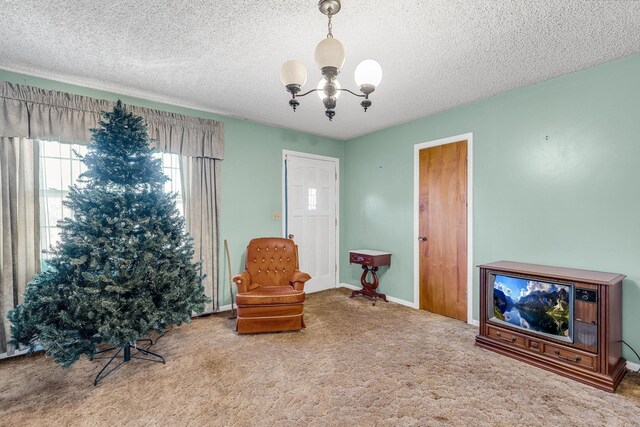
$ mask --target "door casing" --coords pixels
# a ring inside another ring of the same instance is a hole
[[[473,319],[473,305],[474,301],[473,286],[473,279],[474,275],[473,264],[473,133],[462,134],[425,142],[414,145],[414,231],[413,235],[414,253],[414,290],[413,307],[419,310],[419,294],[420,290],[419,283],[420,277],[419,248],[419,244],[418,240],[419,232],[419,157],[420,150],[446,144],[458,142],[463,140],[467,140],[467,323],[475,325],[479,325],[478,321]]]
[[[338,287],[339,283],[339,278],[340,266],[339,262],[340,256],[339,250],[340,230],[340,211],[339,207],[340,195],[340,159],[332,157],[289,150],[282,150],[282,212],[281,216],[282,226],[282,237],[287,238],[287,215],[284,213],[287,211],[286,186],[286,160],[288,155],[312,159],[328,161],[334,162],[336,166],[336,182],[335,205],[336,212],[335,243],[335,265],[336,267],[334,288]]]

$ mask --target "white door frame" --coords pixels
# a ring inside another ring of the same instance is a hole
[[[282,236],[287,238],[286,231],[286,224],[287,218],[285,213],[287,212],[286,199],[286,187],[285,172],[286,166],[285,161],[289,155],[317,160],[322,160],[335,163],[336,169],[335,192],[335,216],[336,220],[335,235],[335,279],[334,288],[338,287],[339,283],[339,277],[340,267],[339,263],[340,219],[340,211],[339,207],[340,193],[340,159],[332,157],[283,149],[282,154]]]
[[[414,145],[414,233],[413,237],[414,241],[414,308],[419,309],[419,286],[420,276],[419,253],[419,243],[417,238],[419,234],[419,155],[420,150],[433,147],[466,140],[467,142],[467,323],[477,325],[477,321],[473,320],[473,278],[474,274],[473,265],[473,132],[463,134],[420,143]]]

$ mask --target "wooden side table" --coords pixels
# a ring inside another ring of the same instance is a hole
[[[376,292],[379,282],[377,271],[380,266],[390,266],[391,254],[392,253],[366,249],[350,250],[349,255],[350,264],[361,264],[363,269],[361,280],[362,289],[352,291],[351,298],[360,295],[366,296],[372,298],[374,306],[377,298],[387,302],[386,295]],[[372,274],[372,282],[367,282],[367,276],[370,271]]]

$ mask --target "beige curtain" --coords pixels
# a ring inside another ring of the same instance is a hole
[[[11,137],[25,137],[44,140],[54,140],[62,142],[87,143],[91,137],[90,128],[97,128],[100,117],[100,111],[109,111],[114,107],[114,102],[61,92],[48,90],[0,81],[0,136]],[[189,156],[222,159],[224,154],[223,131],[223,123],[215,120],[200,118],[140,107],[127,105],[129,111],[144,118],[147,124],[149,136],[152,140],[157,141],[159,151],[167,152]]]
[[[188,231],[194,239],[195,259],[202,260],[202,272],[207,275],[203,283],[207,295],[214,301],[205,308],[205,312],[214,312],[219,310],[218,285],[219,267],[218,263],[219,257],[219,212],[220,160],[209,158],[181,156],[181,177],[186,226]]]
[[[194,157],[201,157],[222,160],[224,155],[223,130],[223,123],[218,121],[189,116],[134,106],[126,106],[132,113],[144,117],[148,127],[149,136],[157,145],[159,151]]]
[[[0,185],[1,189],[0,208],[1,213],[0,234],[2,241],[0,248],[0,353],[12,354],[15,350],[7,343],[11,338],[10,323],[7,317],[8,312],[22,301],[26,285],[40,269],[40,247],[39,170],[39,146],[37,141],[27,139],[0,137]]]

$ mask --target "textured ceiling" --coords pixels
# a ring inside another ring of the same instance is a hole
[[[353,71],[362,59],[375,58],[383,67],[383,81],[371,97],[374,106],[366,113],[362,112],[358,99],[345,93],[339,98],[333,123],[325,118],[321,101],[313,94],[301,99],[301,108],[294,114],[288,105],[288,96],[279,80],[279,66],[287,59],[299,59],[306,65],[310,76],[305,89],[313,89],[321,77],[313,59],[314,46],[326,35],[326,18],[318,11],[315,0],[124,1],[92,2],[77,0],[0,0],[0,68],[149,99],[177,104],[340,139],[347,139],[486,97],[640,52],[640,1],[523,0],[519,1],[445,0],[418,1],[398,0],[343,0],[342,10],[333,20],[333,33],[347,49],[347,60],[339,79],[343,87],[354,89]]]

